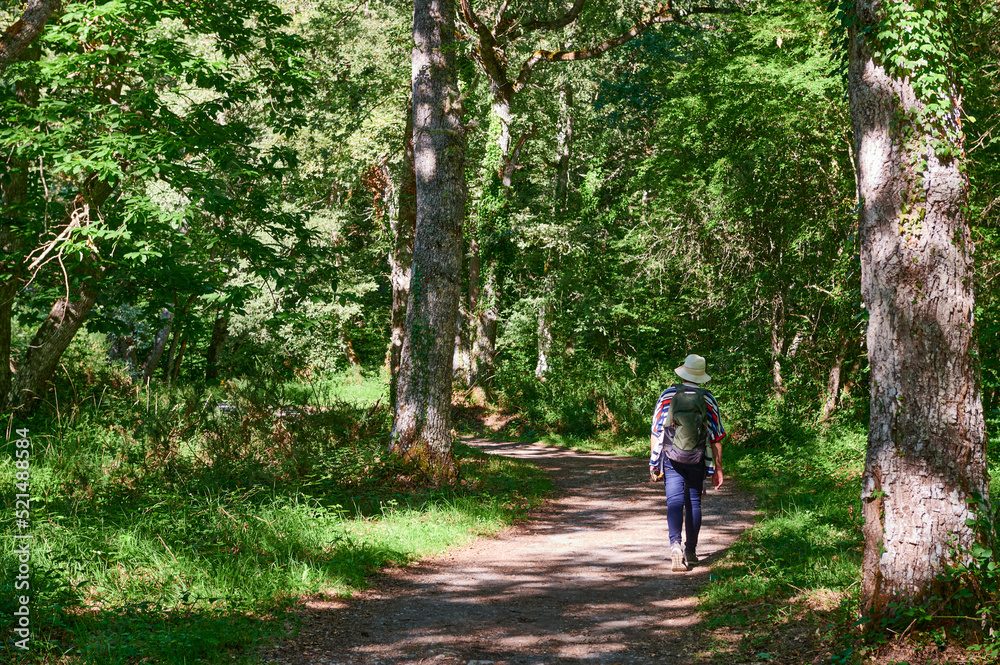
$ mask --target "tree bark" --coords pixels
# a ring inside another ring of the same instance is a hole
[[[470,337],[466,324],[472,324],[472,315],[460,303],[459,312],[456,321],[455,343],[453,361],[453,377],[465,386],[470,386],[472,382],[472,353]]]
[[[169,377],[171,381],[176,379],[179,375],[184,354],[188,343],[189,337],[189,333],[184,333],[181,342],[178,352],[174,360],[172,369],[168,366],[170,373]]]
[[[549,369],[549,359],[551,355],[552,342],[553,294],[554,288],[550,265],[546,261],[542,298],[539,308],[537,326],[537,361],[535,371],[535,377],[543,382]]]
[[[396,392],[405,328],[407,301],[410,287],[414,234],[417,216],[416,199],[416,178],[414,170],[413,125],[412,103],[408,104],[403,146],[403,161],[397,215],[389,220],[394,243],[389,259],[392,290],[390,355],[390,391],[391,407],[395,418]]]
[[[48,316],[38,329],[27,349],[13,382],[8,405],[24,412],[31,411],[47,389],[47,385],[54,374],[63,353],[70,343],[96,302],[98,290],[93,282],[88,280],[74,289],[69,298],[64,297],[57,300],[51,309]]]
[[[472,351],[473,365],[472,382],[478,389],[477,399],[484,398],[493,385],[495,346],[499,319],[497,284],[495,271],[489,271],[483,283],[482,278],[482,267],[480,263],[477,272],[480,283],[477,288],[476,307],[474,318],[475,328]]]
[[[206,381],[213,381],[218,378],[220,369],[220,360],[229,332],[228,328],[229,320],[228,314],[223,311],[218,311],[213,326],[212,334],[206,352]]]
[[[537,339],[537,361],[535,371],[535,375],[537,379],[544,381],[549,369],[549,359],[551,355],[552,341],[552,333],[551,329],[552,317],[552,304],[550,299],[546,298],[540,306],[538,314]]]
[[[67,284],[68,295],[56,300],[46,318],[36,332],[26,351],[6,397],[8,406],[26,412],[33,410],[56,370],[61,357],[96,302],[98,291],[97,285],[101,272],[90,265],[93,256],[87,256],[78,270],[68,277],[76,280],[76,284]],[[113,190],[110,184],[93,175],[86,180],[80,191],[70,204],[60,227],[67,229],[74,224],[85,225],[107,199]]]
[[[774,319],[771,324],[771,343],[772,365],[772,386],[774,397],[779,398],[784,394],[784,387],[781,372],[781,359],[784,352],[784,339],[783,335],[784,317],[783,304],[779,298],[775,306],[775,310]]]
[[[354,322],[348,319],[341,324],[340,336],[347,362],[350,367],[356,367],[362,364],[360,359],[356,351],[353,346],[353,340],[351,334],[351,328]]]
[[[458,476],[451,445],[452,366],[455,330],[461,287],[462,232],[466,194],[464,173],[465,139],[455,65],[453,0],[416,0],[414,6],[412,66],[412,91],[417,214],[411,280],[397,389],[396,411],[389,450],[414,463],[434,483],[452,483]]]
[[[12,378],[11,364],[12,340],[12,315],[14,299],[21,285],[23,242],[19,231],[23,228],[27,198],[28,165],[26,160],[20,158],[12,153],[7,159],[7,178],[0,178],[0,191],[3,207],[0,219],[0,250],[3,254],[0,264],[0,273],[4,276],[0,285],[0,395],[9,395]]]
[[[847,337],[842,337],[838,346],[833,363],[831,365],[824,404],[821,412],[820,421],[823,422],[830,418],[836,409],[839,395],[842,369],[846,357],[849,341]]]
[[[571,85],[565,84],[560,95],[563,117],[563,121],[557,139],[557,170],[555,190],[555,206],[557,210],[565,210],[567,203],[570,166],[573,138],[573,89]]]
[[[148,384],[165,349],[170,336],[171,326],[171,322],[173,315],[169,309],[163,308],[161,312],[160,319],[166,321],[165,325],[158,331],[155,337],[153,345],[143,365],[143,383]]]
[[[164,378],[169,381],[171,372],[174,362],[175,354],[177,350],[177,346],[181,336],[181,329],[176,327],[173,331],[165,363]]]
[[[6,29],[0,39],[0,74],[27,50],[41,33],[48,20],[61,4],[60,0],[28,0],[25,10],[20,19]]]
[[[972,242],[963,211],[967,198],[967,184],[959,163],[964,158],[960,130],[947,124],[927,126],[912,118],[924,108],[909,79],[891,76],[874,56],[866,38],[859,39],[859,29],[879,24],[883,1],[862,0],[856,7],[858,22],[850,31],[849,94],[862,205],[860,218],[862,293],[869,315],[867,338],[871,384],[871,418],[862,496],[865,516],[862,598],[874,626],[895,613],[890,603],[915,604],[942,590],[936,576],[943,571],[951,549],[966,553],[976,537],[968,521],[973,494],[988,496],[983,419],[974,333]],[[948,142],[954,151],[950,159],[938,159],[931,138]],[[955,89],[950,88],[954,124],[961,110]]]

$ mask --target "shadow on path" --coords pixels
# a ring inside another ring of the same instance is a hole
[[[685,629],[697,623],[695,592],[707,579],[709,563],[754,521],[751,500],[728,485],[706,496],[699,551],[705,563],[689,572],[671,573],[668,558],[663,485],[649,483],[645,460],[586,453],[539,445],[474,439],[466,442],[488,452],[527,460],[550,472],[556,487],[555,497],[529,522],[469,546],[392,571],[371,590],[345,602],[308,602],[300,635],[266,652],[264,661],[299,665],[303,663],[397,665],[424,663],[487,665],[562,663],[697,663],[684,638]]]

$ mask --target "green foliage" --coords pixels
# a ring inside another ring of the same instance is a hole
[[[834,404],[863,418],[867,407],[856,238],[853,232],[856,196],[846,109],[838,80],[828,73],[825,14],[813,3],[778,3],[781,11],[725,17],[725,29],[712,30],[692,25],[664,26],[609,54],[596,85],[573,78],[580,99],[591,89],[593,104],[574,107],[577,159],[571,179],[570,206],[562,213],[536,198],[550,193],[547,173],[540,167],[522,177],[518,192],[533,195],[523,221],[515,215],[520,259],[505,298],[497,381],[507,403],[522,408],[535,427],[587,437],[601,428],[600,403],[607,405],[622,430],[633,436],[645,434],[656,395],[674,380],[671,371],[688,352],[705,355],[725,412],[751,430],[778,411],[812,421],[825,401],[831,370],[842,370]],[[533,380],[538,306],[544,298],[554,303],[552,371],[543,385]],[[775,363],[780,364],[781,386],[774,379]],[[534,150],[552,150],[552,138]]]
[[[955,6],[962,4],[932,0],[908,0],[880,3],[877,16],[861,16],[856,0],[833,0],[828,7],[836,13],[836,48],[845,48],[850,34],[864,40],[876,64],[882,66],[890,77],[910,83],[918,103],[894,119],[906,144],[915,174],[923,174],[927,168],[925,151],[930,150],[941,160],[965,159],[960,149],[963,136],[959,115],[961,111],[957,72],[970,63],[962,49],[956,48],[960,41],[957,34],[958,18],[965,7]]]
[[[652,409],[661,391],[673,382],[665,376],[659,384],[654,378],[637,376],[635,361],[626,359],[622,363],[595,358],[581,350],[568,361],[556,360],[546,381],[540,383],[529,366],[530,359],[504,355],[497,366],[497,384],[502,387],[505,405],[521,414],[534,430],[578,437],[586,439],[602,434],[630,437],[648,432]]]

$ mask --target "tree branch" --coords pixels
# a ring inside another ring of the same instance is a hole
[[[522,25],[523,31],[544,30],[557,30],[566,26],[576,20],[580,13],[586,0],[575,0],[574,4],[570,10],[563,16],[559,18],[547,21],[536,20],[527,22]]]
[[[525,142],[533,136],[537,130],[537,125],[533,124],[531,128],[522,134],[507,160],[503,170],[502,181],[504,186],[508,188],[512,186],[512,178],[515,171],[518,167],[518,162],[521,150]]]
[[[41,33],[48,20],[61,4],[60,0],[28,0],[26,8],[21,18],[9,27],[0,38],[0,73],[23,53]]]
[[[494,23],[493,32],[496,33],[499,31],[507,10],[509,2],[509,0],[503,0],[501,4],[498,9],[495,19]]]
[[[496,40],[493,34],[479,18],[476,14],[471,5],[471,0],[460,0],[460,9],[464,22],[472,28],[480,39],[480,45],[488,45],[491,49],[496,46]]]
[[[460,9],[463,20],[476,34],[479,39],[478,50],[479,60],[488,78],[494,95],[510,84],[507,78],[505,64],[497,49],[497,41],[495,35],[477,16],[471,5],[471,0],[460,0]]]
[[[698,7],[684,10],[671,8],[673,4],[669,3],[646,19],[637,23],[632,29],[616,37],[607,40],[595,46],[585,49],[573,51],[555,51],[537,50],[523,64],[514,88],[515,93],[525,87],[530,79],[533,69],[541,62],[560,62],[584,60],[599,57],[605,53],[630,41],[656,24],[672,22],[683,22],[684,16],[692,14],[726,14],[735,13],[740,10],[732,8]]]

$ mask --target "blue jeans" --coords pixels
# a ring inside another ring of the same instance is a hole
[[[706,473],[706,467],[703,461],[697,464],[685,464],[667,459],[664,463],[664,478],[667,503],[667,518],[670,545],[680,544],[682,540],[681,528],[683,523],[687,539],[684,545],[685,552],[696,553],[701,522],[701,495]]]

